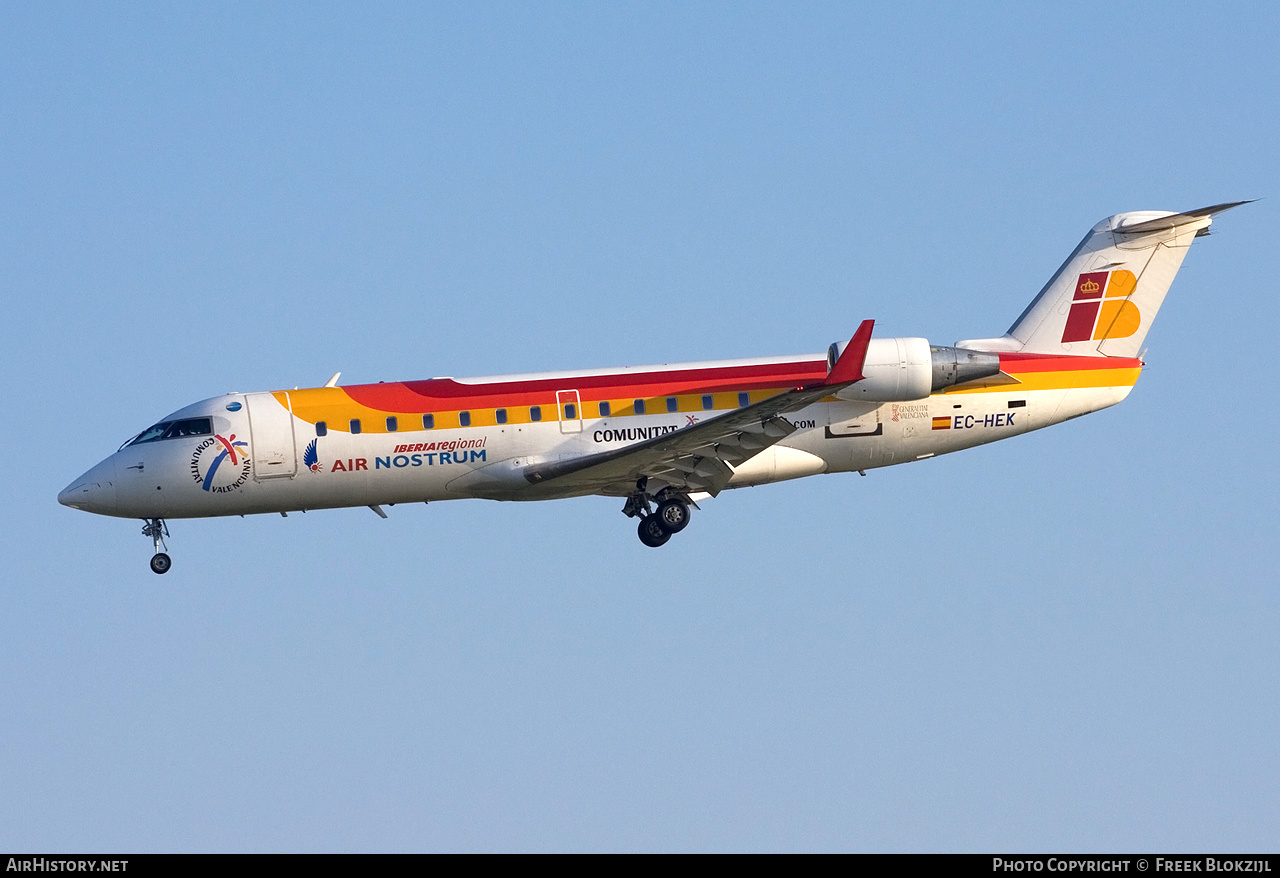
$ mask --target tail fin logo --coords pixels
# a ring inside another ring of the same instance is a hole
[[[1122,269],[1112,271],[1090,272],[1079,274],[1073,299],[1061,339],[1063,343],[1083,341],[1126,338],[1135,334],[1141,325],[1141,311],[1128,298],[1136,288],[1137,280],[1132,272]]]

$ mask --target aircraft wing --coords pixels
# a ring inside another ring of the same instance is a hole
[[[751,405],[669,433],[620,448],[567,460],[540,463],[525,467],[524,476],[532,485],[624,495],[631,493],[641,478],[659,481],[690,492],[720,493],[734,473],[730,465],[739,465],[794,432],[796,427],[784,417],[863,379],[862,371],[874,323],[871,319],[863,322],[824,381],[785,391]]]

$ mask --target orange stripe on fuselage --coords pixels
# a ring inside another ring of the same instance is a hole
[[[939,392],[946,395],[1082,388],[1134,386],[1144,364],[1140,359],[1111,357],[1084,357],[1074,356],[1001,353],[1000,361],[1002,377],[976,381]]]
[[[307,423],[326,422],[330,429],[345,433],[351,420],[360,419],[362,432],[385,433],[387,416],[402,417],[396,432],[421,431],[421,414],[436,415],[435,429],[459,429],[458,413],[470,412],[472,428],[497,426],[496,411],[505,408],[509,424],[533,423],[528,409],[540,406],[542,423],[559,420],[557,391],[577,391],[581,402],[580,418],[599,418],[599,402],[609,402],[612,418],[635,416],[634,400],[645,400],[647,416],[672,415],[702,411],[701,396],[713,395],[713,410],[737,408],[739,393],[748,392],[750,403],[827,377],[825,359],[777,363],[525,379],[476,383],[445,379],[289,391],[293,414]],[[1141,359],[1023,354],[1000,354],[1002,378],[945,389],[939,394],[1004,393],[1021,391],[1134,385],[1141,371]],[[669,413],[664,399],[678,397],[678,410]],[[284,404],[284,391],[276,396]]]
[[[305,422],[325,421],[330,428],[345,432],[351,419],[361,419],[361,432],[385,432],[385,416],[439,415],[434,429],[458,428],[457,413],[470,412],[472,427],[497,426],[495,411],[506,408],[509,424],[530,423],[529,407],[541,407],[543,423],[559,420],[557,391],[577,391],[581,404],[580,416],[591,420],[599,416],[599,402],[610,402],[611,417],[634,415],[634,400],[646,401],[646,415],[672,415],[703,410],[701,396],[712,395],[714,409],[724,410],[739,407],[738,394],[745,392],[752,403],[790,389],[824,379],[828,375],[825,358],[806,361],[586,375],[476,383],[445,379],[289,391],[293,414]],[[397,424],[397,432],[422,429],[419,419]],[[667,411],[665,398],[678,397],[676,412]],[[283,391],[276,396],[284,404]]]

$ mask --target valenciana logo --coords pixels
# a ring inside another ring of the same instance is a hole
[[[237,439],[236,434],[231,434],[227,437],[216,435],[203,440],[195,449],[190,466],[192,477],[206,492],[223,493],[238,489],[246,483],[250,474],[250,462],[247,452],[247,442]]]
[[[1120,270],[1082,273],[1078,278],[1072,303],[1061,340],[1065,343],[1081,341],[1126,338],[1132,336],[1140,326],[1141,314],[1137,306],[1127,299],[1136,287],[1137,279],[1129,270]]]

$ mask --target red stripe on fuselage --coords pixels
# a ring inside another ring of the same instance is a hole
[[[1001,371],[1010,374],[1037,372],[1083,371],[1081,370],[1139,368],[1144,364],[1140,359],[1099,356],[1073,356],[1018,353],[999,353]]]
[[[766,389],[781,390],[825,380],[828,374],[825,358],[806,361],[655,371],[644,371],[479,383],[470,383],[448,378],[342,387],[352,400],[368,408],[391,413],[410,413],[538,405],[557,406],[556,391],[577,390],[583,403],[609,399],[644,399],[694,393],[735,392]],[[1142,367],[1142,360],[1129,358],[1011,353],[1000,353],[1001,370],[1008,374],[1130,368]]]
[[[827,361],[818,359],[813,361],[690,369],[661,372],[654,371],[497,382],[478,384],[446,379],[350,386],[342,388],[354,401],[369,408],[389,412],[416,413],[447,409],[492,408],[495,404],[509,406],[556,404],[555,391],[577,390],[583,402],[607,399],[636,398],[644,399],[677,394],[744,391],[800,386],[827,378]]]

